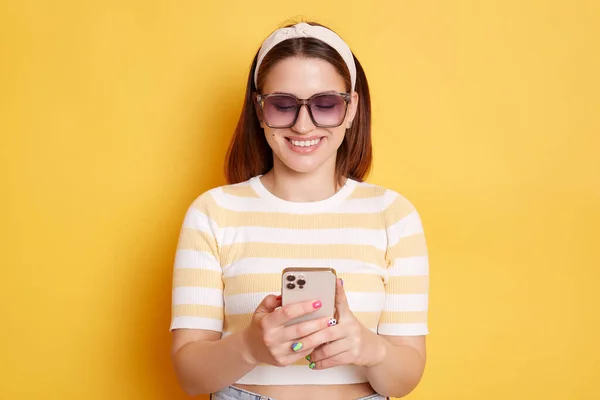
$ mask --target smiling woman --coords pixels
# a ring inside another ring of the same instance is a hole
[[[226,158],[226,175],[230,183],[201,194],[190,207],[183,223],[175,261],[173,300],[173,362],[183,388],[190,394],[211,393],[214,399],[378,399],[403,396],[412,391],[420,381],[425,363],[429,278],[428,253],[420,217],[411,203],[397,192],[364,182],[372,159],[369,88],[363,68],[344,41],[331,30],[316,24],[301,23],[277,30],[266,39],[255,58],[249,73],[244,106]],[[289,266],[308,268],[325,267],[335,270],[338,277],[335,292],[335,318],[321,317],[293,324],[287,323],[323,307],[320,298],[283,305],[280,293],[282,271]]]

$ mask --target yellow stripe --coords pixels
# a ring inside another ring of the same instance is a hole
[[[199,317],[210,318],[219,320],[223,320],[223,314],[224,312],[222,307],[204,305],[190,304],[183,304],[179,305],[173,305],[173,317]]]
[[[254,198],[258,198],[259,196],[250,185],[238,185],[234,186],[226,186],[222,187],[222,192],[226,194],[239,197]]]
[[[429,277],[426,275],[420,275],[418,276],[394,276],[390,277],[386,286],[386,292],[392,294],[423,294],[428,293],[429,283]]]
[[[311,361],[307,361],[303,356],[302,358],[298,360],[291,364],[291,365],[298,366],[308,366],[310,362]]]
[[[427,323],[427,311],[398,312],[388,312],[384,311],[381,316],[380,323],[398,324],[407,323]]]
[[[245,274],[224,278],[225,294],[226,296],[239,294],[261,292],[279,293],[281,290],[281,274]],[[384,289],[381,277],[369,274],[338,274],[338,277],[343,279],[346,291],[353,292],[382,292]]]
[[[405,198],[399,195],[392,203],[384,212],[386,223],[388,227],[393,225],[399,221],[403,218],[415,211],[414,206]]]
[[[352,193],[348,197],[348,199],[361,199],[381,197],[385,194],[386,190],[385,188],[377,186],[356,186]]]
[[[223,331],[234,333],[242,330],[249,326],[253,315],[253,313],[248,313],[246,314],[225,315]],[[378,312],[356,312],[354,314],[359,321],[366,327],[369,329],[376,329],[379,321],[380,315]]]
[[[202,201],[198,200],[194,202],[193,206],[210,217],[220,228],[227,227],[234,227],[249,226],[294,229],[329,229],[337,227],[352,228],[375,229],[385,229],[382,218],[381,212],[367,213],[326,213],[315,215],[295,214],[268,212],[235,211],[223,208],[218,205],[212,196],[203,196]]]
[[[245,314],[240,314],[226,315],[224,321],[223,332],[230,332],[234,333],[239,332],[249,326],[253,315],[253,313],[249,313]]]
[[[296,361],[289,365],[300,366],[308,366],[309,363],[311,363],[304,358],[306,357],[302,357],[302,358]],[[270,364],[263,363],[259,363],[259,366],[270,366]]]
[[[376,329],[380,319],[380,313],[378,312],[355,312],[353,313],[356,317],[366,328],[371,329]]]
[[[212,254],[218,259],[218,249],[215,238],[208,234],[191,228],[183,227],[180,233],[177,249],[203,251]]]
[[[320,245],[298,244],[264,243],[260,242],[244,242],[221,247],[221,255],[222,265],[229,265],[234,261],[238,261],[245,258],[286,258],[309,259],[351,259],[379,265],[386,265],[384,250],[379,250],[372,246],[365,245],[347,244],[326,244]]]
[[[195,268],[175,268],[173,276],[173,287],[199,287],[217,289],[223,289],[222,273],[217,271]]]
[[[409,236],[401,238],[400,241],[389,249],[388,258],[392,263],[395,258],[400,258],[422,256],[426,256],[428,252],[424,234],[420,233]]]

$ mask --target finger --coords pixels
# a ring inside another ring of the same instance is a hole
[[[294,346],[294,343],[301,342],[301,348],[305,349],[307,348],[314,349],[323,344],[328,342],[332,342],[340,339],[346,336],[346,334],[343,329],[339,326],[335,326],[322,329],[317,331],[305,337],[299,339],[295,341],[290,342],[290,346]]]
[[[286,365],[290,365],[297,361],[301,359],[306,359],[306,357],[315,349],[309,348],[303,348],[300,350],[295,352],[291,350],[291,347],[287,347],[286,351],[287,351],[286,355],[283,358],[283,364]]]
[[[348,304],[346,294],[343,285],[342,279],[337,279],[336,286],[336,291],[335,302],[336,312],[338,316],[338,319],[343,319],[350,311]]]
[[[254,313],[272,313],[276,308],[281,306],[281,296],[269,295],[264,298],[256,309]]]
[[[331,318],[327,317],[322,317],[324,318],[320,318],[291,325],[286,327],[282,331],[282,340],[289,341],[295,340],[301,338],[303,338],[320,330],[329,327]]]
[[[320,370],[342,365],[348,365],[352,363],[352,355],[348,352],[344,352],[332,357],[323,360],[317,361],[313,361],[309,364],[309,368],[316,370]]]
[[[308,301],[289,304],[274,311],[269,317],[269,326],[276,327],[282,326],[286,323],[294,319],[310,313],[314,312],[322,307],[321,301],[316,300],[314,301]]]
[[[310,361],[316,362],[321,361],[333,357],[350,350],[351,346],[349,341],[345,340],[343,339],[336,340],[328,344],[325,344],[314,350],[311,354]]]

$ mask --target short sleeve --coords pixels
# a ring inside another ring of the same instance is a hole
[[[222,271],[219,260],[219,250],[215,236],[216,225],[209,218],[212,198],[208,192],[194,201],[187,211],[184,220],[180,233],[176,250],[173,272],[172,305],[172,317],[170,330],[182,328],[211,330],[222,332],[224,311]]]
[[[378,327],[378,333],[383,335],[410,336],[425,335],[429,333],[428,328],[429,263],[428,256],[428,251],[420,215],[411,203],[400,195],[396,194],[395,199],[384,213],[388,242],[386,253],[386,257],[388,265],[388,278],[385,284],[385,301]]]

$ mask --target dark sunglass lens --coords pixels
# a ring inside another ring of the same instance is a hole
[[[316,123],[320,125],[333,127],[338,126],[343,122],[346,111],[346,105],[345,100],[342,96],[331,94],[325,94],[313,98],[311,102],[311,110]]]
[[[297,102],[293,97],[287,96],[276,96],[268,96],[264,101],[264,108],[263,106],[264,117],[268,125],[273,127],[284,126],[288,126],[294,121],[297,110]]]

